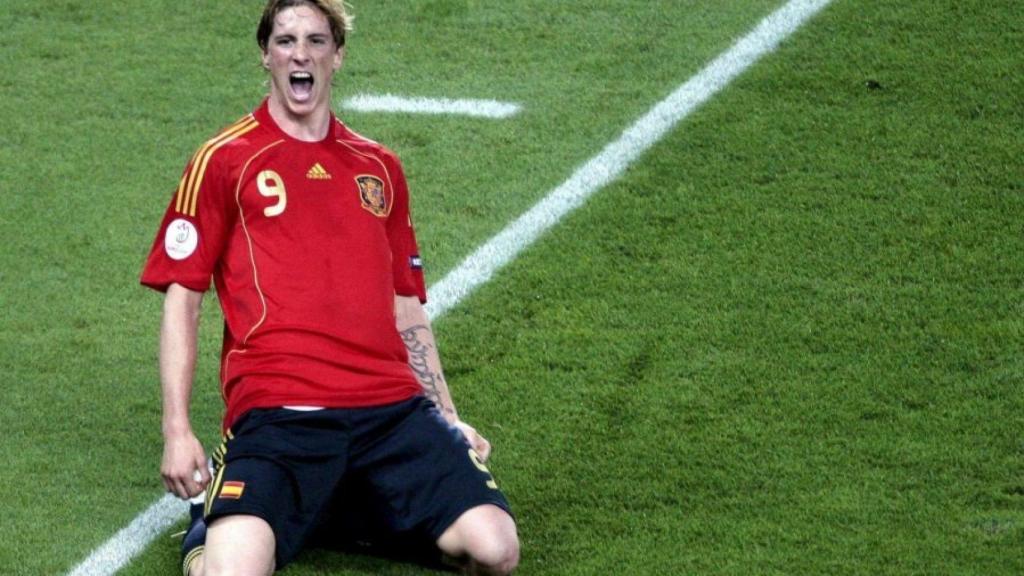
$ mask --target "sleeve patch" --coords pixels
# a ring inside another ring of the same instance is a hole
[[[409,264],[411,269],[416,270],[421,270],[423,267],[423,263],[421,257],[418,255],[414,255],[409,257]]]
[[[180,261],[190,257],[195,251],[198,245],[198,231],[192,223],[184,219],[176,219],[169,224],[166,230],[164,242],[165,250],[167,254],[171,259]]]

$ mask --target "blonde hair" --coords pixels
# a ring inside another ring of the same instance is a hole
[[[335,44],[339,48],[345,46],[345,33],[351,31],[353,18],[344,1],[340,0],[268,0],[257,29],[257,42],[262,51],[266,51],[270,35],[273,29],[274,21],[278,13],[288,8],[301,5],[310,5],[321,11],[328,19]]]

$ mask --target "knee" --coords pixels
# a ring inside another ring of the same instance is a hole
[[[503,575],[509,574],[517,567],[519,560],[519,542],[514,521],[505,511],[495,506],[485,505],[466,512],[452,525],[438,541],[438,545],[447,554],[460,560],[468,573]]]
[[[514,536],[510,537],[493,537],[479,540],[466,551],[471,563],[482,573],[503,576],[512,573],[519,564],[519,545],[518,538]]]

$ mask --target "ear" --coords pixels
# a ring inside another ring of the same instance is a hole
[[[270,70],[270,58],[269,51],[264,49],[265,50],[261,50],[261,59],[262,65],[265,70]]]
[[[332,65],[334,72],[338,71],[341,67],[343,63],[345,55],[345,47],[343,46],[336,51]]]

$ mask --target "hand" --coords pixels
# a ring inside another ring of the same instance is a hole
[[[471,448],[475,451],[480,458],[482,462],[486,462],[491,452],[491,446],[490,442],[477,432],[475,428],[464,422],[460,421],[455,421],[452,425],[460,431],[469,443]]]
[[[174,494],[180,498],[187,499],[195,496],[203,491],[211,479],[206,460],[206,456],[202,446],[193,433],[189,432],[178,436],[165,438],[164,449],[161,467],[161,475],[168,492]]]

